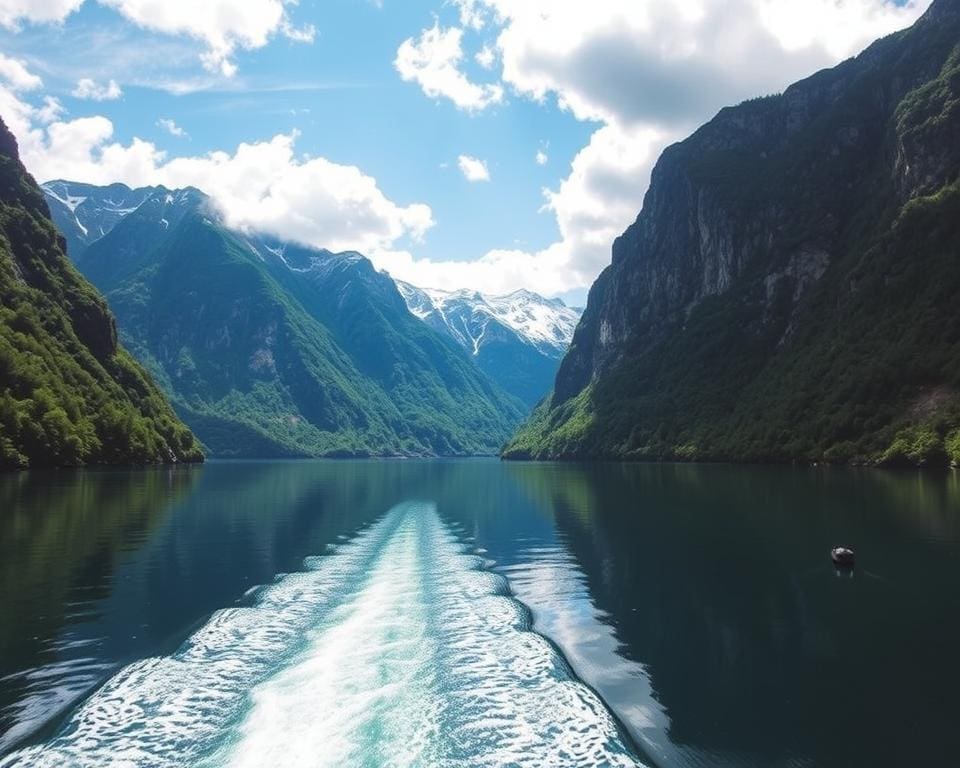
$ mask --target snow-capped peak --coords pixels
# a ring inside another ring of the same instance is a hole
[[[478,354],[484,343],[496,336],[489,333],[491,323],[513,332],[520,339],[552,357],[562,355],[570,343],[581,312],[566,306],[560,299],[549,299],[523,289],[502,296],[490,295],[468,289],[449,291],[417,287],[401,281],[396,281],[398,287],[412,313],[436,328],[447,332],[474,355]]]

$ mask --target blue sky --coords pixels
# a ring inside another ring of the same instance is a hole
[[[793,80],[856,52],[873,38],[913,22],[929,2],[895,4],[881,0],[699,0],[595,0],[590,4],[557,0],[301,0],[209,0],[206,5],[176,0],[0,0],[0,112],[20,139],[26,164],[43,181],[50,175],[99,182],[198,184],[218,200],[237,226],[262,228],[320,246],[364,249],[380,266],[419,285],[503,292],[520,286],[578,301],[608,259],[611,241],[637,215],[656,155],[727,103],[781,89]],[[469,180],[460,166],[472,165],[490,178]],[[474,57],[486,47],[485,67]]]

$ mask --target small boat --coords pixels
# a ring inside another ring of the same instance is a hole
[[[845,547],[836,547],[831,550],[831,559],[835,566],[842,568],[852,568],[855,563],[855,554],[852,549]]]

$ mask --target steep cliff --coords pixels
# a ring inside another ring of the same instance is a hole
[[[103,299],[68,261],[41,191],[19,161],[16,141],[0,120],[0,468],[122,463],[150,463],[203,460],[200,450],[190,431],[179,421],[151,379],[118,343],[114,320]]]
[[[912,28],[880,40],[856,58],[793,85],[782,94],[727,108],[685,141],[668,148],[657,162],[639,219],[614,243],[612,263],[592,287],[585,313],[559,371],[552,397],[508,445],[507,457],[875,461],[922,463],[960,456],[960,318],[955,309],[960,270],[960,1],[938,0]]]

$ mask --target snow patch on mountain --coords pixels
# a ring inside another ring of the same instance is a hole
[[[474,355],[478,355],[488,336],[496,335],[499,339],[503,334],[491,334],[494,325],[514,333],[519,339],[551,357],[561,357],[569,345],[580,316],[580,311],[569,307],[560,299],[549,299],[527,290],[519,290],[505,295],[495,296],[469,290],[447,291],[417,287],[401,281],[395,281],[411,312],[415,315],[436,328],[445,330]]]

